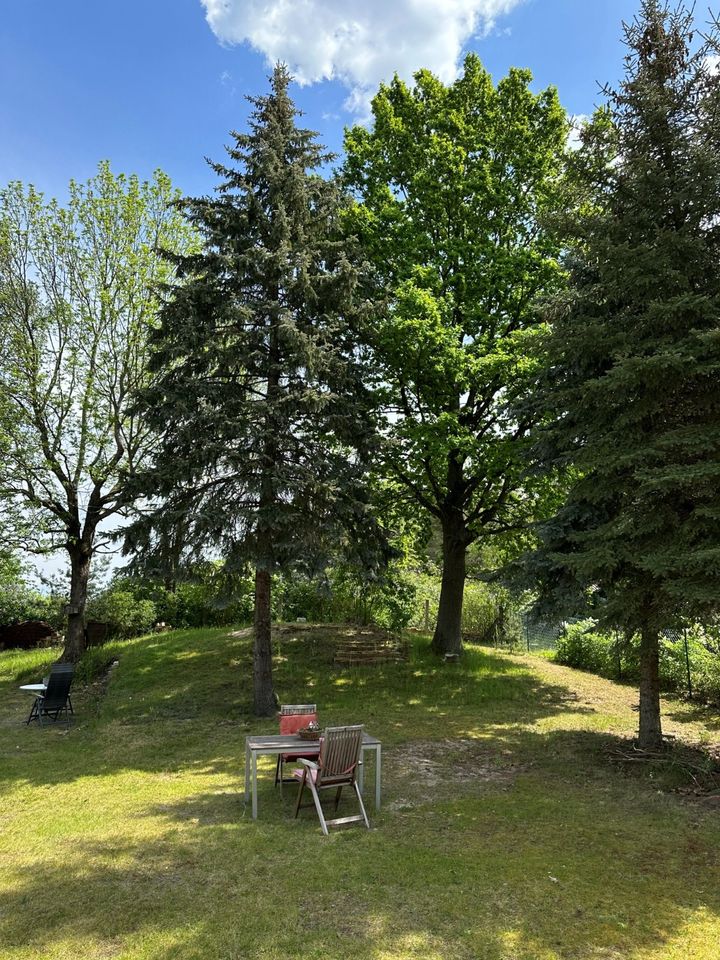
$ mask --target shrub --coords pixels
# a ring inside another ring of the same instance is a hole
[[[522,625],[519,608],[506,590],[493,584],[478,582],[468,582],[466,586],[463,606],[462,631],[478,638],[481,643],[514,647],[522,642]]]
[[[109,627],[109,635],[113,637],[128,638],[148,632],[156,621],[156,607],[152,601],[139,599],[129,590],[114,588],[109,588],[88,603],[87,618],[106,622]]]
[[[279,575],[274,579],[273,616],[278,619],[291,621],[302,618],[315,622],[335,622],[372,623],[393,631],[399,631],[408,625],[416,606],[416,587],[412,576],[399,564],[393,564],[377,579],[367,579],[354,567],[342,565],[327,569],[320,577],[312,578],[298,573]]]
[[[639,654],[637,637],[628,641],[613,634],[599,631],[593,621],[587,620],[568,626],[558,642],[554,658],[556,662],[579,669],[586,670],[609,678],[637,681],[639,677]],[[693,695],[702,701],[720,704],[720,658],[713,637],[698,627],[689,631],[686,651],[684,636],[677,638],[665,637],[660,640],[660,679],[663,690],[688,693],[688,658],[690,666],[690,678]]]
[[[479,581],[467,580],[465,587],[462,620],[462,631],[484,643],[514,646],[520,643],[522,638],[522,625],[518,606],[506,590],[496,585]],[[413,609],[409,622],[415,629],[425,629],[425,601],[429,606],[430,630],[434,626],[437,616],[441,584],[439,575],[435,573],[416,572],[409,575],[415,589]]]
[[[596,673],[608,677],[617,678],[627,672],[632,667],[628,659],[628,653],[615,635],[596,631],[594,621],[587,620],[568,625],[564,633],[559,637],[555,654],[555,660],[562,664]]]
[[[170,590],[158,580],[119,575],[88,604],[88,618],[108,621],[111,625],[111,635],[126,637],[147,631],[158,620],[177,628],[191,628],[207,626],[220,626],[248,622],[252,619],[252,585],[249,577],[236,577],[231,581],[223,575],[222,566],[212,563],[202,563],[192,569],[193,578],[179,582],[174,590]]]
[[[38,620],[48,622],[54,630],[59,631],[63,629],[65,620],[62,608],[64,600],[58,597],[42,595],[25,584],[21,583],[13,586],[0,586],[0,628],[29,620]]]

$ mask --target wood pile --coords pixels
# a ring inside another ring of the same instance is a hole
[[[40,646],[45,646],[58,643],[60,639],[53,628],[46,621],[32,620],[21,622],[0,628],[0,649],[29,649]]]
[[[361,632],[343,639],[338,645],[335,652],[334,663],[339,666],[371,666],[404,661],[409,658],[409,645],[407,641],[399,637],[388,634],[380,636],[376,633],[369,632]]]

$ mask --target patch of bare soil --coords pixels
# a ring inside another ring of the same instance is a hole
[[[104,699],[113,674],[118,665],[119,661],[113,657],[100,667],[90,682],[77,688],[71,689],[71,697],[79,703],[86,713],[92,712],[97,716],[100,711],[102,702]]]
[[[384,759],[385,777],[402,793],[387,804],[390,809],[408,809],[427,802],[436,802],[438,798],[450,798],[461,789],[463,793],[481,791],[487,787],[508,788],[523,768],[496,753],[491,753],[484,743],[471,739],[445,739],[437,741],[421,740],[394,746]]]

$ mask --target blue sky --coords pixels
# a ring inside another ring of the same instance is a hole
[[[293,91],[307,121],[333,150],[341,147],[343,127],[363,116],[369,91],[396,68],[403,76],[424,65],[450,80],[462,51],[476,50],[497,80],[512,65],[531,67],[537,88],[554,83],[568,112],[586,115],[600,99],[598,84],[619,77],[622,67],[621,21],[634,15],[639,0],[305,0],[123,0],[122,4],[83,0],[24,0],[4,5],[0,39],[0,186],[13,178],[32,183],[49,194],[63,197],[68,180],[91,177],[99,160],[109,158],[115,170],[148,176],[156,166],[163,168],[186,194],[210,191],[215,179],[202,158],[221,158],[230,128],[242,126],[248,107],[242,95],[265,90],[269,58],[282,57],[306,83]]]

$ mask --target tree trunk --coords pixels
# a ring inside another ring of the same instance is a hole
[[[662,746],[660,703],[659,656],[659,638],[657,630],[644,625],[641,631],[640,664],[639,732],[638,745],[641,749],[654,750]]]
[[[462,651],[461,625],[464,589],[466,573],[466,543],[464,527],[456,521],[443,524],[443,572],[440,598],[436,626],[432,642],[432,650],[438,654],[452,653],[456,654]]]
[[[263,453],[258,510],[257,537],[258,551],[256,555],[255,576],[253,685],[254,695],[254,713],[258,716],[270,716],[277,710],[277,699],[274,692],[272,677],[271,598],[271,572],[274,568],[274,544],[272,518],[276,504],[275,473],[277,466],[277,425],[276,421],[280,376],[280,353],[277,324],[271,320],[268,347],[268,369],[264,425]],[[275,285],[273,301],[279,301],[279,288]]]
[[[275,713],[277,706],[272,679],[271,600],[271,573],[266,569],[257,568],[255,573],[254,640],[253,680],[254,692],[254,713],[258,716],[270,716]]]
[[[60,661],[75,663],[80,659],[86,648],[85,623],[85,611],[92,553],[86,549],[74,547],[69,550],[71,566],[71,575],[70,592],[65,639],[65,644]]]

